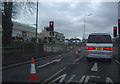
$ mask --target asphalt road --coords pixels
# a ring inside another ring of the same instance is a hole
[[[80,48],[81,52],[77,55],[79,56],[77,58],[75,54],[76,52],[75,48],[71,51],[63,54],[52,57],[49,57],[43,60],[42,60],[35,62],[36,71],[37,76],[37,80],[36,82],[48,83],[51,82],[51,83],[56,82],[63,82],[67,84],[73,82],[75,82],[83,84],[89,83],[90,84],[94,84],[97,82],[102,82],[106,84],[112,84],[116,82],[119,82],[118,77],[119,73],[118,75],[119,70],[118,68],[120,65],[120,64],[117,60],[113,58],[112,61],[113,62],[109,62],[104,60],[95,60],[87,61],[86,58],[86,52],[85,47]],[[3,82],[30,82],[29,79],[30,72],[30,68],[31,64],[26,64],[24,65],[23,65],[6,70],[2,72],[2,78]]]

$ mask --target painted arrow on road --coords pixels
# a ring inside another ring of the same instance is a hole
[[[41,65],[36,68],[41,68],[52,63],[61,61],[61,59],[55,59],[57,60],[52,60],[52,61],[42,65]]]

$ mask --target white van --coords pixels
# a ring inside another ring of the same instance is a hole
[[[109,34],[105,33],[93,33],[89,35],[86,46],[87,54],[87,60],[89,60],[91,58],[102,58],[107,59],[111,61],[112,58],[113,46],[112,42],[111,37]]]

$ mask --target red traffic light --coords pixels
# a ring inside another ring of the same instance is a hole
[[[50,24],[51,25],[53,25],[52,21]]]
[[[113,32],[113,36],[116,37],[117,37],[117,27],[115,25],[114,27],[113,30],[114,28]]]
[[[54,21],[50,21],[49,24],[50,30],[53,31],[54,31]]]
[[[117,21],[120,23],[120,20]]]

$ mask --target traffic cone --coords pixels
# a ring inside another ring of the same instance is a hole
[[[78,57],[78,51],[76,51],[76,57]]]
[[[72,49],[72,45],[70,49],[71,51]]]
[[[77,51],[80,52],[80,49]]]
[[[31,61],[31,65],[30,76],[30,81],[36,81],[37,79],[36,69],[35,68],[34,59],[33,57]]]

